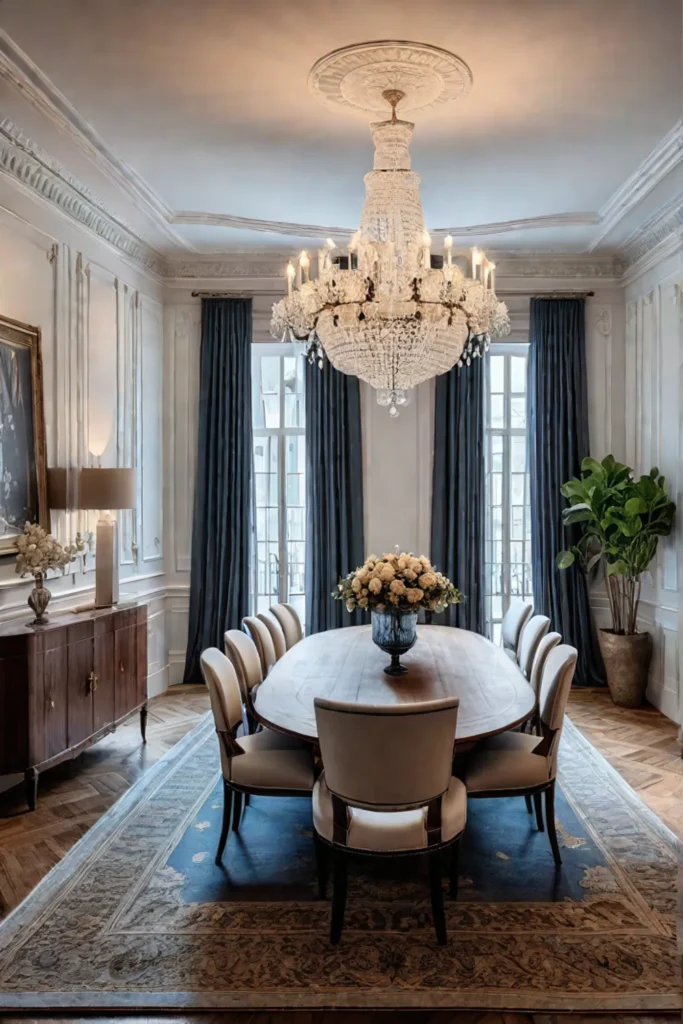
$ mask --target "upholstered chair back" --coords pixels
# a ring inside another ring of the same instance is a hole
[[[561,642],[562,638],[558,632],[549,632],[540,639],[534,655],[529,681],[538,701],[539,694],[542,675],[543,670],[548,653]]]
[[[248,704],[250,691],[263,680],[261,662],[256,646],[251,638],[241,630],[228,630],[224,637],[226,653],[235,669],[244,700]]]
[[[247,630],[257,648],[261,663],[262,676],[265,677],[270,669],[275,663],[277,659],[273,640],[270,632],[266,624],[260,618],[249,616],[243,619],[243,625]]]
[[[517,650],[519,643],[521,632],[527,620],[531,615],[533,611],[532,606],[518,599],[512,601],[502,621],[501,642],[503,647],[507,647]]]
[[[566,707],[577,660],[577,649],[565,644],[560,644],[548,653],[543,670],[539,699],[540,717],[544,734],[550,741],[548,752],[550,778],[556,775],[559,744]]]
[[[223,652],[216,648],[208,648],[201,654],[200,661],[201,671],[209,691],[212,710],[217,733],[232,732],[242,721],[242,701],[239,684],[233,665]]]
[[[325,782],[330,791],[352,806],[388,811],[423,806],[446,792],[451,782],[453,753],[459,698],[453,697],[424,703],[372,706],[315,698],[315,709],[320,750],[325,772]]]
[[[527,679],[530,679],[534,657],[540,641],[548,631],[551,620],[545,615],[533,615],[526,622],[522,631],[518,647],[518,663],[521,670]]]
[[[271,606],[270,610],[281,626],[285,636],[287,651],[303,638],[301,622],[297,613],[291,605],[282,603]]]
[[[286,652],[287,648],[285,635],[281,626],[277,618],[270,611],[263,613],[258,613],[257,618],[264,623],[270,633],[273,644],[275,650],[276,660],[280,660]]]

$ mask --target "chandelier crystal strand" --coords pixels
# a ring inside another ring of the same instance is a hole
[[[390,120],[370,124],[375,150],[373,170],[364,176],[366,193],[360,224],[344,255],[328,240],[318,257],[318,278],[311,279],[309,253],[301,253],[297,272],[290,262],[287,269],[288,295],[273,306],[271,331],[277,338],[307,342],[309,359],[322,367],[322,348],[337,370],[360,377],[378,391],[378,403],[387,406],[394,417],[405,402],[405,392],[425,380],[458,366],[468,365],[487,350],[491,335],[502,336],[510,332],[507,306],[497,300],[494,290],[494,267],[478,249],[471,250],[471,276],[466,276],[452,260],[452,238],[445,239],[445,258],[431,255],[431,240],[425,228],[419,190],[420,176],[412,171],[409,147],[415,124],[396,118],[396,106],[404,94],[394,88],[383,93],[393,112]]]

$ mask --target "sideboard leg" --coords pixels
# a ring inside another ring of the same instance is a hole
[[[146,732],[148,711],[147,704],[144,704],[140,710],[140,727],[142,739],[143,743],[146,743]]]
[[[26,800],[30,811],[36,810],[39,771],[34,766],[25,771],[24,775]]]

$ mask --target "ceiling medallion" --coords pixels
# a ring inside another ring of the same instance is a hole
[[[495,296],[495,265],[475,247],[467,260],[453,251],[452,237],[446,236],[442,255],[432,253],[431,239],[425,228],[419,190],[420,176],[411,170],[409,146],[415,124],[397,118],[397,108],[416,110],[451,100],[462,94],[472,81],[469,69],[457,56],[423,44],[384,41],[340,49],[315,63],[308,84],[326,102],[392,113],[389,119],[370,124],[375,148],[373,171],[365,175],[366,196],[359,228],[343,251],[329,238],[318,253],[316,275],[308,252],[301,252],[297,268],[290,262],[286,268],[287,296],[274,305],[271,329],[275,337],[307,343],[309,359],[322,367],[322,348],[337,370],[358,376],[378,391],[377,399],[395,417],[407,399],[406,392],[421,382],[484,354],[493,335],[505,335],[510,329],[507,307]]]

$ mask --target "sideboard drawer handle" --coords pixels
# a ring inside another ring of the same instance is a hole
[[[88,687],[90,694],[97,690],[98,684],[98,678],[93,670],[88,677]]]
[[[125,671],[124,663],[121,659],[119,665],[119,670],[122,675]]]

